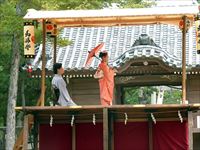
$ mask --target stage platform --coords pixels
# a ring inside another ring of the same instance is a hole
[[[103,111],[106,109],[108,112],[108,114],[113,116],[116,121],[122,120],[126,117],[124,116],[127,115],[129,121],[137,121],[148,120],[150,115],[153,114],[157,121],[158,120],[179,120],[178,111],[180,112],[182,117],[185,119],[187,118],[188,111],[192,111],[194,112],[198,110],[200,110],[200,104],[164,104],[158,105],[160,104],[156,104],[154,105],[150,104],[148,105],[116,105],[105,107],[99,105],[95,105],[73,106],[66,107],[58,106],[42,106],[44,107],[38,106],[37,106],[16,107],[16,111],[23,111],[27,114],[32,114],[36,117],[39,122],[45,122],[43,123],[49,122],[49,116],[52,115],[54,119],[54,122],[60,123],[68,121],[70,122],[71,120],[72,115],[74,115],[76,122],[84,122],[91,121],[94,114],[95,114],[96,120],[97,121],[101,122],[103,119]]]

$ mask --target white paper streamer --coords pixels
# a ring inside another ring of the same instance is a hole
[[[93,124],[96,125],[96,117],[94,113],[93,116]]]
[[[156,120],[153,114],[154,113],[151,113],[151,117],[153,122],[155,123],[153,124],[156,124]]]
[[[125,121],[124,122],[126,126],[128,120],[128,116],[127,113],[124,113],[125,117]]]
[[[178,112],[178,116],[181,122],[182,123],[183,123],[183,119],[181,114],[179,110]]]
[[[73,127],[74,122],[75,118],[73,114],[71,120],[71,126]]]
[[[54,116],[50,115],[50,123],[49,121],[50,127],[52,127],[53,123],[53,117]]]

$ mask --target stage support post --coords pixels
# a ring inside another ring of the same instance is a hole
[[[52,38],[54,38],[54,55],[53,59],[54,65],[56,62],[56,56],[57,58],[56,53],[57,40],[57,36],[56,35]]]
[[[74,124],[72,128],[72,150],[76,150],[76,125]]]
[[[149,119],[148,122],[149,136],[149,150],[153,150],[153,124],[152,120]]]
[[[109,133],[108,126],[108,109],[107,108],[103,108],[103,150],[109,150],[109,149],[108,145],[109,147],[108,142],[108,131]]]
[[[40,103],[41,101],[40,106],[44,106],[45,100],[45,74],[46,58],[45,54],[46,48],[46,22],[44,18],[42,21],[43,34],[42,43],[42,64],[41,79],[41,90]]]
[[[185,16],[183,16],[183,22],[182,37],[182,104],[185,104],[186,100],[186,76],[187,78],[186,73],[186,36],[187,24],[186,26],[187,17]]]

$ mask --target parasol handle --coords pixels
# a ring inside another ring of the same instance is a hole
[[[94,54],[93,57],[94,57],[101,61],[101,59]],[[88,51],[89,54],[91,51]]]
[[[94,56],[94,57],[101,61],[101,59],[95,55]]]

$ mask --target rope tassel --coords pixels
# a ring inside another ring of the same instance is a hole
[[[93,116],[93,124],[96,125],[96,117],[94,113]]]
[[[128,120],[128,116],[127,113],[124,113],[125,117],[125,121],[124,122],[126,126]]]
[[[181,114],[179,110],[178,112],[178,116],[181,122],[182,123],[183,123],[183,119]]]
[[[50,115],[50,121],[49,124],[51,128],[53,124],[53,117],[54,116]]]
[[[151,113],[151,117],[153,122],[155,123],[153,124],[156,124],[156,120],[153,114],[154,113]]]
[[[75,118],[73,114],[71,120],[71,127],[73,127],[74,122]]]

